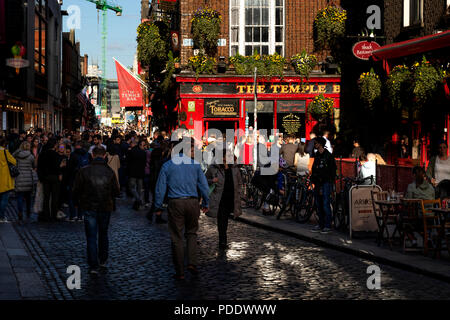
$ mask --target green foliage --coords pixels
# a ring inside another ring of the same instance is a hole
[[[424,56],[422,62],[417,62],[413,64],[412,69],[413,85],[412,90],[414,95],[416,99],[416,103],[420,105],[426,103],[433,95],[437,90],[443,79],[443,72],[438,70],[428,62]]]
[[[302,50],[302,52],[291,57],[291,62],[297,74],[299,74],[303,77],[304,77],[308,79],[311,72],[315,67],[317,64],[317,59],[315,55],[311,55],[307,54],[306,50]]]
[[[406,97],[410,97],[409,93],[411,88],[411,72],[409,68],[405,65],[398,65],[391,71],[386,82],[386,86],[388,93],[388,95],[393,107],[400,110],[406,102],[404,98],[406,92]]]
[[[238,55],[230,57],[229,61],[234,65],[236,74],[241,75],[254,75],[254,68],[257,67],[257,74],[261,76],[283,76],[284,68],[287,59],[276,53],[272,55],[260,55],[257,53],[255,53],[251,56],[244,56]]]
[[[360,96],[362,101],[366,104],[369,109],[371,109],[375,100],[381,97],[381,92],[382,84],[380,79],[378,75],[374,72],[373,67],[370,72],[362,73],[359,78],[358,83],[360,91]]]
[[[192,33],[193,37],[194,45],[200,49],[205,51],[208,55],[214,56],[216,52],[217,48],[217,44],[220,34],[221,19],[221,15],[216,11],[212,9],[206,8],[208,9],[198,9],[194,14],[194,16],[191,21],[192,23]]]
[[[345,35],[345,24],[347,19],[347,15],[346,10],[333,6],[328,6],[323,9],[319,10],[314,21],[314,25],[316,32],[316,45],[318,49],[326,49],[332,47],[337,41],[337,40]]]
[[[137,31],[138,35],[137,38],[137,42],[138,60],[145,66],[150,66],[151,70],[155,72],[160,72],[164,66],[166,62],[169,49],[169,43],[167,40],[166,34],[160,35],[160,28],[156,24],[148,22],[144,22],[139,25]]]
[[[163,80],[161,84],[161,89],[163,94],[166,94],[169,90],[172,83],[173,85],[173,81],[172,77],[175,72],[175,63],[180,62],[180,59],[177,57],[173,58],[173,53],[170,51],[168,54],[168,61],[166,65],[166,75]]]
[[[215,74],[216,72],[215,66],[216,64],[216,59],[205,55],[199,55],[190,57],[188,63],[190,68],[195,72],[197,77],[201,74]]]
[[[308,107],[308,112],[315,120],[320,121],[324,120],[331,117],[333,108],[334,102],[332,98],[326,98],[321,94],[315,97],[310,103]]]

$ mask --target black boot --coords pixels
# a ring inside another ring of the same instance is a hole
[[[139,201],[135,201],[132,208],[136,211],[139,211],[140,205]]]
[[[154,221],[158,224],[164,224],[168,222],[162,218],[161,213],[160,215],[156,215],[156,220]]]

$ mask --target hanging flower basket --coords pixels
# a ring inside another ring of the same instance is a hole
[[[317,64],[317,59],[315,55],[310,55],[304,50],[302,50],[302,52],[291,57],[291,63],[296,73],[308,79],[311,72],[315,67]]]
[[[209,8],[203,9],[199,8],[194,14],[194,16],[191,21],[192,23],[192,32],[194,44],[198,49],[205,50],[205,52],[210,55],[214,55],[217,49],[218,41],[220,34],[220,30],[222,18],[219,12]]]
[[[410,92],[411,84],[411,76],[412,78],[411,70],[405,65],[399,65],[394,67],[388,77],[386,83],[387,91],[393,107],[397,109],[401,109],[404,104],[408,104],[405,100],[411,95],[408,93],[405,97],[405,93]]]
[[[215,67],[216,63],[216,59],[205,55],[196,55],[198,56],[194,56],[190,57],[188,63],[190,68],[195,72],[197,77],[201,74],[214,74],[216,69]]]
[[[138,26],[137,31],[137,46],[138,60],[144,65],[152,66],[155,61],[162,62],[163,67],[167,59],[168,49],[168,42],[164,40],[160,33],[158,26],[152,23],[148,22],[143,22]]]
[[[326,98],[321,94],[315,97],[313,101],[311,101],[308,107],[308,112],[311,116],[313,118],[317,121],[321,121],[331,117],[334,103],[333,99],[329,98]]]
[[[372,109],[374,101],[379,98],[380,98],[381,94],[381,89],[382,85],[378,75],[374,72],[373,67],[370,72],[362,73],[359,78],[358,83],[360,94],[361,100],[366,104],[369,109]]]
[[[412,68],[413,88],[412,86],[413,93],[416,98],[417,103],[421,105],[425,104],[433,95],[441,84],[443,77],[443,73],[438,71],[432,64],[423,57],[422,62],[415,62]]]
[[[347,13],[344,9],[334,6],[328,6],[323,9],[319,10],[314,21],[314,25],[316,33],[316,44],[319,49],[326,49],[336,42],[339,38],[344,36],[345,32],[345,25],[347,17]]]

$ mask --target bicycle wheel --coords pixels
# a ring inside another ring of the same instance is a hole
[[[343,230],[345,227],[345,218],[346,214],[345,209],[345,201],[342,195],[338,194],[336,199],[335,206],[333,212],[333,220],[334,226],[336,230]]]
[[[299,204],[295,206],[295,213],[296,221],[300,223],[304,223],[308,222],[310,218],[314,211],[314,194],[312,190],[308,190]]]
[[[253,208],[257,210],[259,210],[263,204],[264,194],[260,189],[256,188],[254,188],[253,195]]]

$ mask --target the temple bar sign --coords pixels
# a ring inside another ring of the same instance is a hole
[[[322,93],[326,94],[335,93],[340,93],[340,84],[280,84],[265,84],[257,85],[257,93],[284,94],[315,94]],[[236,84],[237,94],[253,94],[255,90],[255,85]]]
[[[257,93],[264,94],[317,94],[321,93],[326,94],[340,94],[340,84],[332,83],[310,83],[306,84],[296,83],[262,83],[256,86]],[[254,94],[255,88],[254,84],[240,83],[181,83],[181,93],[184,94]]]

